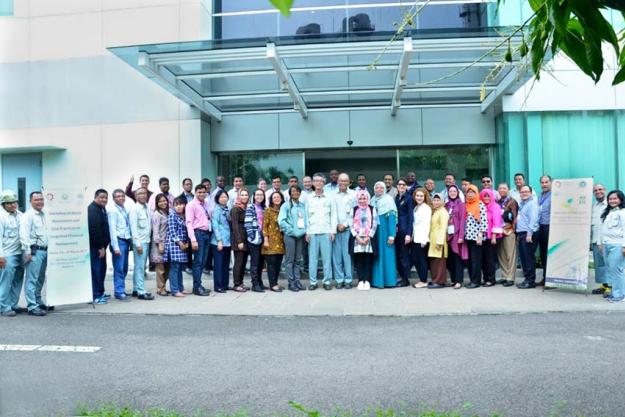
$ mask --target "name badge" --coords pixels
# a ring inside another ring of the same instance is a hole
[[[453,235],[455,232],[455,228],[453,224],[449,225],[448,224],[447,232],[449,235]]]
[[[304,223],[304,219],[302,217],[298,217],[297,222],[297,228],[303,229],[305,227]]]

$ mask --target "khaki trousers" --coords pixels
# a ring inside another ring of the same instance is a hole
[[[166,283],[168,279],[169,271],[170,267],[169,263],[165,264],[161,263],[156,263],[155,266],[156,278],[157,292],[162,292],[166,291]]]
[[[499,239],[497,247],[497,257],[501,270],[503,279],[515,281],[517,251],[516,240],[516,234],[513,233],[500,239]]]

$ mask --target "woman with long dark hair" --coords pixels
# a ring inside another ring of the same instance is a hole
[[[601,216],[601,224],[599,229],[598,246],[599,251],[603,254],[606,266],[606,275],[607,283],[612,286],[611,294],[606,296],[608,301],[614,303],[623,302],[625,299],[625,194],[620,190],[614,190],[609,192],[607,197],[608,205]]]
[[[247,245],[250,256],[250,272],[252,283],[252,292],[264,292],[265,287],[262,281],[262,270],[264,263],[264,258],[262,254],[264,216],[265,202],[265,191],[259,188],[255,190],[252,200],[246,209],[244,225],[247,237]]]
[[[155,265],[157,294],[161,296],[167,296],[166,283],[168,279],[169,269],[169,263],[165,262],[163,258],[167,236],[169,209],[169,201],[167,195],[160,193],[155,198],[155,209],[152,214],[151,222],[152,226],[152,241],[150,253],[150,259]]]
[[[278,285],[278,279],[282,261],[285,251],[283,234],[278,223],[278,218],[281,206],[284,204],[284,197],[281,191],[273,191],[270,197],[270,203],[264,212],[263,227],[263,244],[261,252],[266,261],[270,290],[274,292],[282,292],[283,288]]]

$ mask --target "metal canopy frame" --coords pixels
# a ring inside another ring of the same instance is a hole
[[[528,78],[526,73],[517,69],[514,63],[500,72],[499,76],[482,86],[482,82],[495,67],[501,63],[501,57],[486,55],[505,38],[497,31],[497,35],[463,37],[461,33],[454,37],[424,38],[409,36],[392,41],[358,39],[347,42],[289,43],[282,44],[279,39],[267,42],[257,41],[253,46],[216,48],[208,41],[109,48],[112,52],[142,73],[185,102],[219,122],[227,114],[299,112],[303,119],[307,119],[310,112],[344,109],[379,108],[386,100],[391,116],[395,116],[401,107],[452,106],[460,105],[479,106],[484,113],[505,94],[509,94]],[[475,71],[462,82],[446,75],[454,73],[460,74],[465,67]],[[521,41],[520,37],[511,39],[512,51]],[[486,99],[480,103],[480,92],[483,87],[487,93]],[[277,77],[279,84],[267,84],[267,78]],[[300,84],[303,79],[307,82],[306,88]],[[376,65],[372,70],[370,64],[375,61]],[[515,53],[514,60],[521,59]]]

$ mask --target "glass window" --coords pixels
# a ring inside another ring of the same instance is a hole
[[[464,28],[479,28],[488,26],[487,15],[487,9],[485,5],[473,3],[436,5],[431,3],[422,10],[418,17],[418,29]]]
[[[401,149],[399,153],[400,175],[405,176],[407,172],[412,171],[416,173],[418,182],[422,184],[427,178],[431,178],[436,182],[436,191],[441,191],[444,187],[444,178],[447,173],[451,173],[455,175],[458,185],[463,177],[470,178],[474,184],[480,184],[481,176],[489,174],[489,146],[471,145],[473,146],[457,146],[430,148],[426,147],[417,149]]]
[[[228,153],[220,154],[218,160],[218,172],[226,177],[227,184],[230,184],[235,175],[242,175],[245,186],[251,190],[255,189],[259,178],[265,178],[271,185],[271,179],[279,175],[285,185],[291,175],[296,175],[301,180],[303,173],[303,154],[299,152],[249,152],[247,153]]]
[[[396,175],[396,149],[380,148],[376,149],[335,149],[331,152],[323,151],[306,151],[306,171],[309,176],[317,172],[321,172],[327,175],[331,169],[337,169],[349,175],[352,183],[355,187],[357,174],[364,174],[367,179],[367,184],[372,192],[374,183],[383,178],[384,174],[389,173]]]
[[[0,0],[0,16],[13,16],[14,12],[14,0]]]

